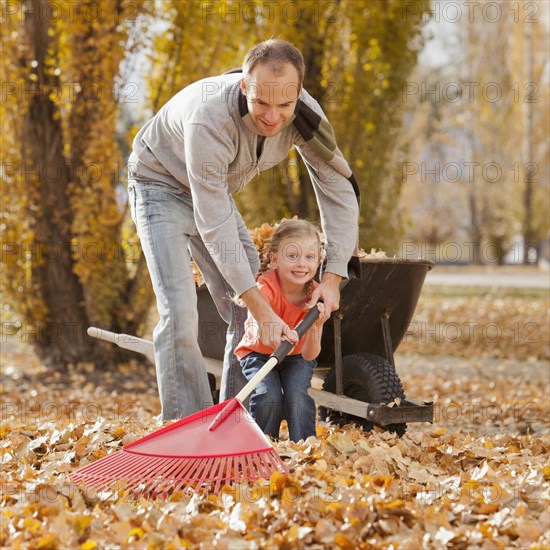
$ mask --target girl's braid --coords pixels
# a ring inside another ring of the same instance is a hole
[[[303,310],[307,310],[309,309],[307,305],[308,304],[310,299],[313,292],[313,288],[314,284],[312,279],[306,283],[306,299]]]
[[[271,247],[269,246],[264,254],[258,271],[256,274],[256,280],[269,269],[270,261],[269,254],[271,251]]]

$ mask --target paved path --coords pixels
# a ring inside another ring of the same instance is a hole
[[[428,273],[424,284],[431,285],[460,286],[502,287],[544,289],[550,289],[550,272],[542,271],[539,273],[498,273],[492,272],[484,273],[450,272],[438,271],[437,267]]]

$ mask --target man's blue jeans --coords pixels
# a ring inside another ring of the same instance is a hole
[[[162,420],[182,418],[212,405],[212,398],[203,359],[198,343],[199,332],[196,291],[190,258],[195,261],[203,276],[221,317],[228,325],[220,398],[224,400],[234,396],[246,383],[238,360],[233,351],[243,334],[246,309],[236,305],[232,299],[233,291],[221,275],[199,234],[195,223],[191,194],[159,183],[130,180],[128,185],[129,205],[146,260],[156,297],[159,320],[153,333],[157,379],[162,409]],[[244,222],[230,196],[241,240],[253,274],[259,269],[258,255]],[[247,261],[238,257],[235,261]]]
[[[316,361],[306,361],[300,354],[286,356],[259,384],[250,398],[250,412],[259,427],[267,434],[278,439],[281,421],[286,418],[288,425],[290,439],[295,442],[316,434],[315,425],[315,402],[308,393]],[[244,374],[249,381],[269,359],[268,355],[253,352],[247,355],[240,360]]]

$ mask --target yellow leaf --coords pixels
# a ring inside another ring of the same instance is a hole
[[[326,438],[328,443],[329,443],[339,451],[343,454],[353,454],[356,450],[354,445],[350,438],[345,434],[341,434],[335,433]]]
[[[487,515],[497,513],[500,508],[500,504],[496,503],[481,503],[478,508],[477,511],[478,513]]]
[[[123,427],[121,426],[119,426],[113,430],[112,434],[115,438],[119,438],[125,435],[125,431]]]
[[[138,540],[142,538],[145,533],[143,529],[139,527],[134,527],[136,528],[132,528],[128,534],[127,538],[127,542],[131,542],[130,539],[132,539],[132,541],[137,539]]]
[[[493,536],[494,531],[493,526],[485,524],[481,524],[479,528],[479,530],[483,536],[483,537],[488,538],[492,538]]]
[[[90,539],[89,539],[85,541],[85,542],[81,544],[80,549],[81,550],[93,550],[97,547],[97,543],[94,541]]]
[[[36,545],[37,550],[55,550],[59,547],[59,543],[56,535],[48,535],[40,539]]]
[[[293,542],[297,540],[299,535],[299,533],[297,525],[293,523],[290,528],[287,532],[285,537],[289,542]]]
[[[41,528],[41,523],[35,518],[26,518],[23,522],[24,527],[25,527],[32,533],[36,532],[37,531]]]
[[[346,550],[353,550],[357,547],[356,546],[345,534],[339,533],[334,536],[334,542],[338,547],[343,549]]]
[[[400,507],[404,505],[404,501],[400,499],[396,499],[398,500],[395,500],[386,505],[385,508],[389,509],[397,507]]]
[[[317,425],[316,428],[316,434],[317,438],[322,438],[327,436],[328,432],[329,431],[327,427],[319,425]]]
[[[83,515],[74,519],[72,524],[73,528],[77,535],[82,536],[89,525],[93,519],[92,515]]]
[[[290,486],[291,484],[290,476],[286,475],[278,470],[271,475],[270,480],[270,488],[273,494],[278,494],[282,492],[284,488]]]
[[[546,481],[550,481],[550,466],[546,466],[544,467],[543,468],[543,476],[545,480]]]

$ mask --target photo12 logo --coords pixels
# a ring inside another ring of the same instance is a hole
[[[514,23],[539,23],[538,15],[540,8],[537,2],[528,0],[508,2],[494,1],[465,0],[461,1],[431,0],[402,0],[402,17],[404,21],[422,14],[423,21],[426,22],[430,19],[436,23],[442,22],[455,24],[467,22],[472,23],[479,21],[486,23],[498,23],[510,17]]]
[[[295,23],[299,21],[318,23],[325,21],[330,22],[338,22],[339,1],[331,0],[309,0],[300,4],[290,0],[265,0],[261,2],[252,0],[238,0],[231,2],[224,0],[207,0],[201,2],[202,16],[203,21],[216,20],[220,22],[271,23],[281,20],[288,23]]]
[[[518,82],[505,86],[497,82],[456,81],[444,82],[423,82],[408,81],[403,84],[402,91],[402,103],[408,103],[410,99],[419,99],[421,103],[455,103],[462,102],[473,103],[477,101],[481,101],[494,104],[511,100],[515,103],[538,103],[539,84],[535,82],[528,82],[522,83]]]
[[[127,1],[123,2],[104,2],[97,0],[88,0],[84,2],[80,0],[56,0],[25,2],[18,0],[2,0],[0,23],[4,22],[9,18],[15,18],[19,21],[30,20],[38,21],[40,20],[52,23],[60,22],[99,22],[108,18],[114,18],[114,22],[118,24],[135,22],[139,14],[139,6],[138,2]]]

